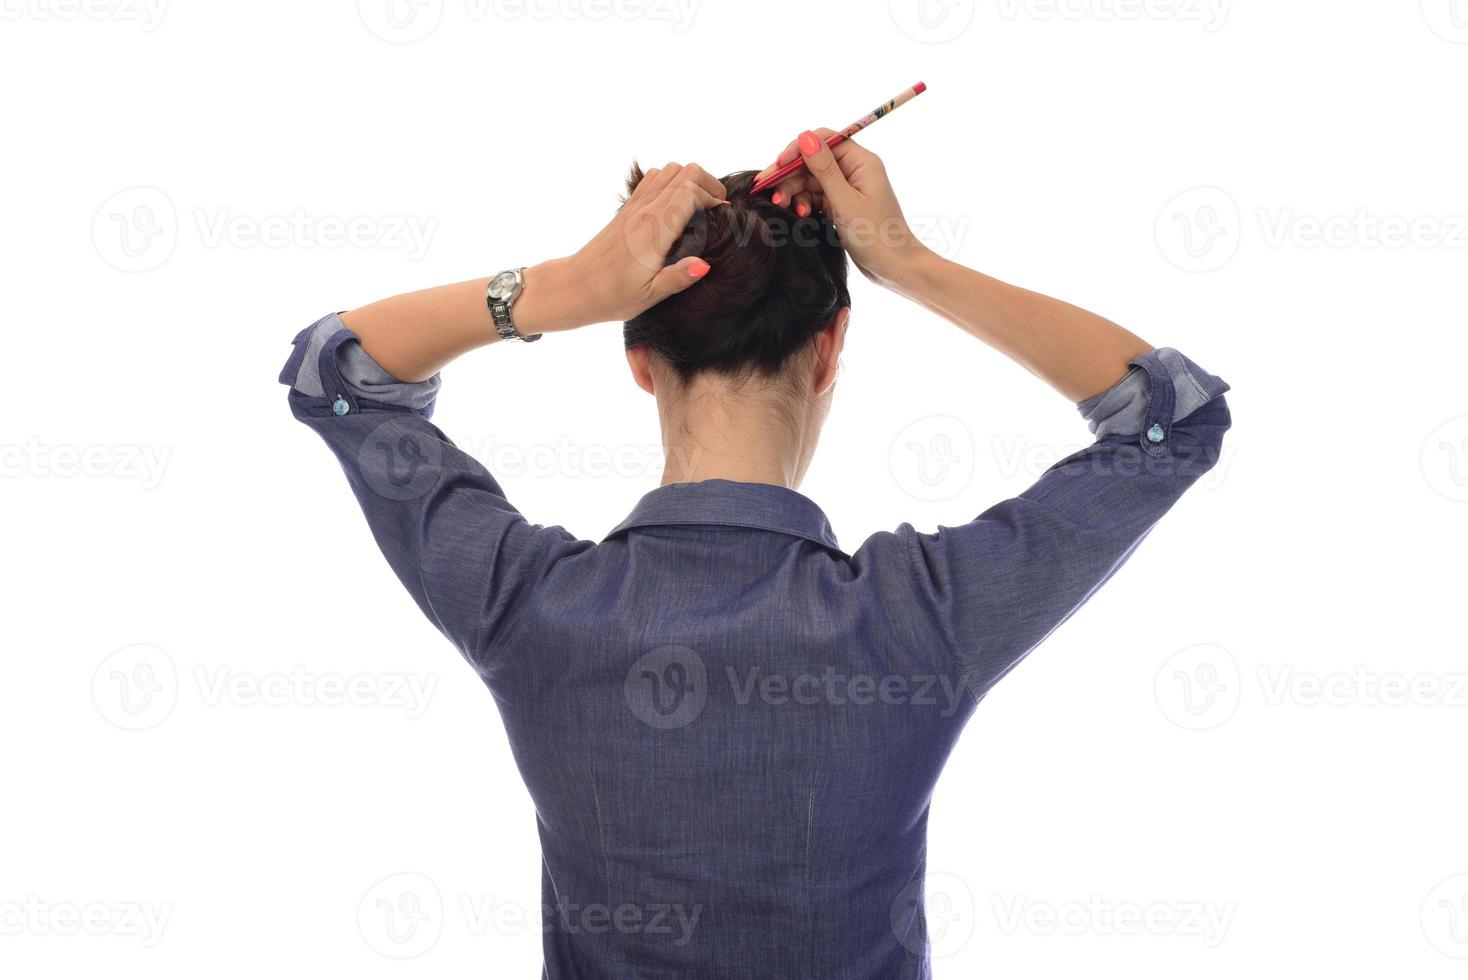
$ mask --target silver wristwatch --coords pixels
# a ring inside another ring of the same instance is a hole
[[[526,336],[519,333],[515,326],[511,308],[524,289],[524,267],[500,272],[491,278],[487,287],[486,301],[498,333],[502,339],[532,342],[541,338],[541,334]]]

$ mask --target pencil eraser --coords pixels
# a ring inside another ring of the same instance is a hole
[[[920,81],[913,86],[913,90],[915,94],[922,94],[926,89],[925,83]]]

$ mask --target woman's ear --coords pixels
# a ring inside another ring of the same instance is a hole
[[[843,349],[850,312],[849,307],[842,307],[837,313],[830,323],[815,335],[814,341],[816,346],[817,366],[813,380],[813,390],[818,397],[827,393],[835,382]]]
[[[639,387],[649,394],[655,394],[655,388],[650,363],[647,345],[638,345],[627,349],[626,354],[628,363],[634,380]]]

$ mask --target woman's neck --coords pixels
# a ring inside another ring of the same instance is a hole
[[[665,459],[662,485],[717,479],[797,488],[808,465],[818,424],[810,416],[809,406],[801,406],[788,393],[771,384],[751,378],[737,386],[723,379],[697,378],[675,396],[658,398]]]

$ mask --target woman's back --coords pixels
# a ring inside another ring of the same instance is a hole
[[[610,975],[699,975],[699,964],[719,963],[721,977],[839,976],[921,976],[922,918],[910,901],[921,889],[927,802],[941,766],[974,703],[929,623],[913,619],[910,570],[888,567],[872,546],[856,561],[839,552],[816,505],[792,491],[761,485],[718,483],[665,487],[649,495],[630,522],[602,543],[561,557],[506,635],[503,663],[489,677],[538,812],[546,865],[546,956],[566,976],[599,975],[591,964],[615,964]]]

